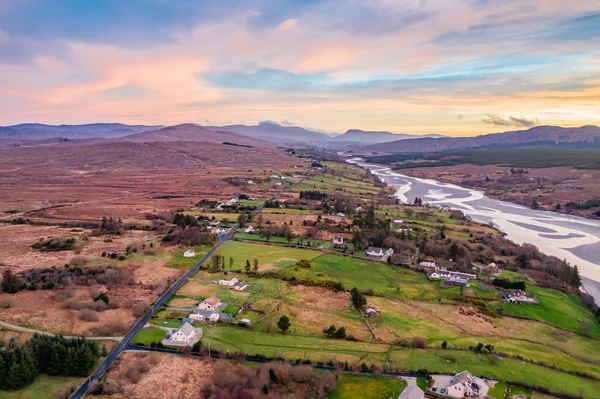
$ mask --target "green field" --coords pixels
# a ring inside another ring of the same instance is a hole
[[[157,318],[153,318],[148,322],[150,323],[158,326],[172,328],[176,328],[181,327],[182,323],[181,321],[177,321],[167,320]]]
[[[472,351],[458,350],[424,349],[403,348],[382,344],[332,340],[315,337],[287,336],[280,333],[266,333],[232,327],[218,326],[206,331],[203,343],[211,342],[213,348],[269,356],[282,357],[289,360],[308,359],[315,361],[347,361],[351,364],[376,362],[380,365],[387,359],[392,369],[411,370],[426,368],[431,372],[450,374],[467,369],[475,375],[510,381],[528,382],[548,387],[553,390],[579,394],[580,388],[586,398],[595,398],[596,393],[600,388],[600,381],[587,379],[516,359],[507,358],[494,362],[486,355],[479,355]]]
[[[598,338],[600,338],[600,326],[590,311],[583,305],[578,297],[572,294],[568,295],[560,291],[528,285],[528,291],[541,302],[537,305],[533,304],[523,304],[503,303],[504,314],[526,317],[547,322],[553,325],[565,328]]]
[[[336,389],[328,395],[328,399],[376,399],[397,398],[407,384],[404,380],[397,378],[368,375],[352,374],[341,374],[338,379]]]
[[[0,398],[5,399],[54,399],[57,392],[65,390],[72,386],[77,386],[80,379],[79,377],[71,377],[51,376],[44,374],[40,374],[35,380],[35,381],[26,387],[15,391],[0,391]]]
[[[192,268],[195,264],[199,262],[202,258],[210,249],[210,247],[198,247],[194,249],[195,253],[194,257],[187,258],[183,256],[184,252],[188,249],[177,249],[174,255],[169,259],[165,265],[165,267],[174,268],[186,271]]]
[[[132,344],[143,344],[149,346],[153,342],[159,342],[163,340],[167,332],[163,329],[153,328],[144,328],[138,332],[132,340]]]
[[[360,290],[372,289],[377,295],[408,299],[436,300],[462,294],[460,287],[453,287],[449,289],[441,289],[439,282],[429,282],[424,273],[416,272],[405,268],[391,266],[378,262],[374,262],[356,258],[346,257],[330,254],[326,254],[311,261],[312,269],[317,272],[327,275],[332,279],[341,282],[348,291],[355,286]]]
[[[229,257],[234,257],[234,269],[243,269],[247,259],[252,265],[253,259],[258,259],[259,263],[261,269],[272,268],[283,268],[294,264],[298,261],[303,259],[310,260],[322,254],[316,251],[294,248],[289,248],[281,246],[257,244],[242,242],[229,241],[219,249],[218,253],[225,256],[226,269],[229,265]]]

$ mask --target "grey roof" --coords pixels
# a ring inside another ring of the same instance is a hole
[[[382,249],[377,247],[368,247],[367,252],[382,252]]]
[[[416,385],[410,385],[404,389],[398,398],[399,399],[423,399],[424,397],[424,391],[421,389]]]
[[[185,335],[188,336],[192,334],[195,330],[193,326],[190,324],[186,322],[175,331],[180,332],[181,332]]]

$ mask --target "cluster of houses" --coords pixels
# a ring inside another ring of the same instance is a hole
[[[440,267],[434,260],[426,260],[419,263],[420,267],[426,269],[430,269],[427,274],[427,277],[431,280],[443,280],[442,287],[451,287],[457,285],[469,287],[470,285],[469,281],[476,279],[476,275],[472,274],[452,271],[450,271]]]
[[[213,283],[217,283],[230,289],[238,291],[242,291],[250,286],[245,281],[241,281],[236,277],[234,277],[229,280],[223,279],[218,281],[213,281]]]

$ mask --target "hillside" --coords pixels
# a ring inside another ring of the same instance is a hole
[[[129,125],[117,123],[100,123],[77,125],[50,125],[34,123],[27,123],[4,127],[0,127],[0,138],[9,138],[29,140],[36,139],[43,139],[60,137],[61,138],[79,139],[84,138],[115,138],[137,133],[159,129],[164,126],[150,125]]]
[[[206,126],[206,128],[215,131],[225,131],[232,132],[257,139],[272,141],[278,143],[302,143],[314,145],[331,139],[331,137],[319,132],[312,131],[296,126],[283,126],[275,123],[267,122],[263,122],[258,125],[249,126],[245,125],[211,126]]]
[[[433,134],[425,135],[397,134],[385,131],[365,131],[358,129],[350,129],[343,134],[335,137],[331,142],[334,143],[355,143],[368,145],[407,139],[415,139],[428,137],[433,138],[440,138],[445,136]]]
[[[160,129],[131,135],[119,139],[119,141],[140,142],[195,142],[218,143],[228,142],[237,144],[264,147],[271,147],[275,144],[266,141],[226,131],[214,131],[203,127],[190,124],[181,124]]]
[[[565,128],[553,126],[539,126],[526,130],[514,131],[470,137],[450,138],[425,138],[409,140],[398,140],[391,142],[360,147],[359,151],[365,153],[397,153],[430,152],[481,147],[494,145],[545,142],[565,143],[584,142],[593,142],[595,138],[600,137],[600,127],[594,126],[584,126],[576,128]]]

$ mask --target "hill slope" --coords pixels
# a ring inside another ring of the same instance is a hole
[[[117,123],[101,123],[77,125],[49,125],[33,123],[22,124],[5,127],[0,127],[0,137],[31,140],[32,139],[43,139],[59,137],[64,137],[72,139],[91,138],[115,138],[137,133],[159,129],[164,126],[153,125],[149,126],[145,125],[128,125]]]
[[[385,131],[365,131],[358,129],[351,129],[343,134],[333,138],[332,143],[355,143],[368,145],[407,139],[415,139],[429,137],[436,138],[445,137],[441,135],[431,134],[420,135],[402,134],[396,134]]]
[[[514,131],[470,137],[450,138],[426,138],[407,140],[400,140],[379,144],[364,146],[358,149],[362,152],[395,153],[428,152],[481,147],[497,144],[512,144],[542,142],[569,143],[580,142],[592,142],[596,137],[600,137],[600,127],[594,126],[584,126],[576,128],[565,128],[553,126],[539,126],[526,130]]]
[[[266,140],[278,143],[299,143],[314,144],[333,139],[331,137],[319,132],[312,131],[296,126],[282,126],[275,123],[268,123],[264,122],[257,125],[248,126],[246,125],[210,126],[206,126],[206,128],[215,131],[225,131],[232,132],[257,139]]]
[[[273,147],[274,143],[261,140],[226,131],[215,131],[188,123],[168,127],[157,130],[140,133],[127,136],[118,139],[119,141],[138,142],[197,142],[218,143],[229,142],[244,145],[267,147]]]

